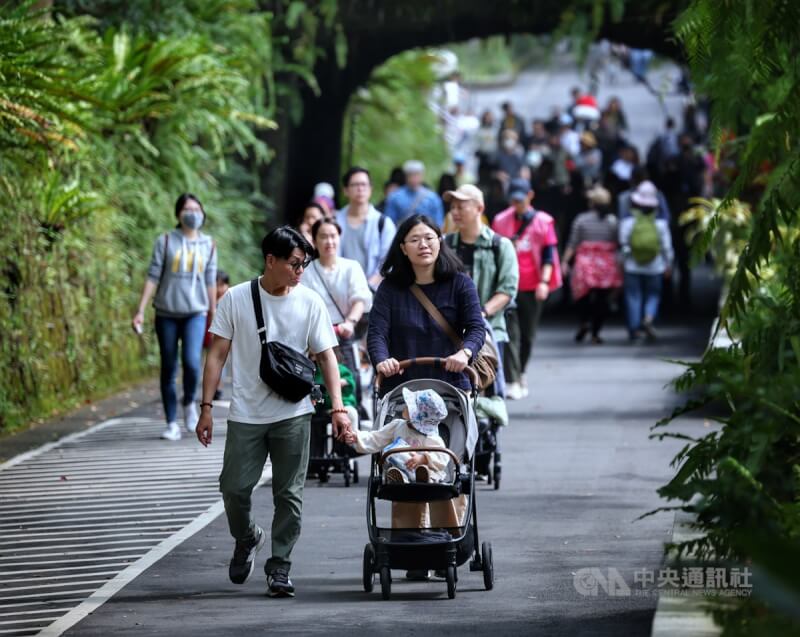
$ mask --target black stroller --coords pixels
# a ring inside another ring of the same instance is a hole
[[[479,438],[474,452],[475,460],[475,471],[478,476],[486,476],[487,483],[493,486],[495,490],[500,488],[502,470],[501,455],[498,444],[500,428],[496,420],[489,418],[478,418]]]
[[[474,449],[478,436],[474,410],[477,375],[468,367],[473,387],[471,396],[444,381],[433,379],[415,379],[403,383],[379,399],[379,391],[382,378],[379,374],[375,380],[375,428],[379,428],[403,411],[402,388],[415,391],[428,388],[440,394],[448,407],[448,417],[439,426],[439,431],[448,448],[395,448],[388,452],[372,456],[367,503],[367,523],[370,541],[365,548],[363,562],[363,583],[366,593],[373,590],[375,573],[379,574],[383,600],[391,597],[392,569],[415,570],[435,570],[445,574],[449,599],[455,598],[458,575],[457,567],[470,560],[470,571],[482,571],[486,591],[493,589],[494,577],[491,543],[479,543],[474,480]],[[458,527],[429,529],[379,527],[377,519],[376,500],[425,503],[456,500],[464,509],[458,513]],[[387,483],[384,479],[384,465],[390,455],[410,451],[443,452],[450,456],[447,480],[436,483]],[[400,362],[401,369],[414,365],[443,366],[443,358],[418,358]]]
[[[349,487],[353,483],[359,483],[359,477],[358,462],[354,459],[357,454],[353,449],[344,443],[336,440],[332,433],[331,418],[327,410],[322,403],[317,403],[311,422],[310,449],[307,476],[315,475],[322,484],[328,482],[331,474],[342,473],[345,487]]]

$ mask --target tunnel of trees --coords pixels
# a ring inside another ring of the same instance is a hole
[[[286,111],[279,131],[269,137],[281,160],[263,169],[265,189],[272,193],[279,207],[289,214],[302,208],[317,181],[325,181],[337,184],[341,169],[343,121],[349,100],[354,91],[365,83],[374,69],[392,56],[411,48],[433,46],[476,38],[519,33],[540,34],[552,33],[562,26],[566,17],[592,7],[593,2],[567,2],[552,0],[502,0],[494,2],[455,0],[384,2],[377,0],[346,0],[339,3],[339,21],[335,28],[321,30],[316,44],[322,52],[314,67],[317,89],[304,86],[301,93],[303,119],[294,125]],[[648,48],[675,58],[682,56],[669,28],[683,4],[646,1],[628,4],[618,20],[609,13],[599,26],[596,36],[637,48]],[[346,43],[346,55],[337,54],[337,46]]]

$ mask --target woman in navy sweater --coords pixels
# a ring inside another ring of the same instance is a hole
[[[441,231],[429,217],[417,214],[409,217],[400,225],[380,273],[384,278],[375,295],[370,317],[367,342],[369,355],[378,372],[387,377],[380,390],[385,393],[406,380],[416,378],[438,378],[464,390],[470,390],[469,380],[463,370],[484,344],[485,332],[478,295],[472,280],[462,271],[463,267],[457,257],[442,240]],[[433,319],[412,293],[410,287],[416,283],[463,340],[463,347],[459,349]],[[426,356],[445,358],[444,369],[413,366],[403,373],[399,368],[399,360]]]

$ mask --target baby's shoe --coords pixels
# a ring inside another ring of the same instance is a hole
[[[385,475],[385,479],[386,483],[407,483],[408,479],[403,471],[396,467],[391,467],[386,471]]]
[[[416,469],[415,474],[415,478],[416,482],[421,483],[425,483],[429,482],[430,476],[429,470],[427,466],[423,465],[419,465]]]

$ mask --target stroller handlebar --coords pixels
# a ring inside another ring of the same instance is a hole
[[[397,453],[411,452],[415,453],[422,452],[428,452],[443,453],[450,456],[454,462],[457,469],[460,465],[460,462],[456,454],[446,447],[398,447],[382,454],[381,454],[379,462],[382,466],[385,463],[388,456]]]
[[[413,365],[430,366],[437,368],[444,368],[445,358],[437,357],[417,357],[419,358],[406,359],[398,362],[402,371]],[[473,392],[477,390],[480,385],[477,373],[473,368],[466,366],[463,371],[468,376]],[[385,376],[381,373],[377,373],[374,380],[374,386],[375,392],[378,392]]]

